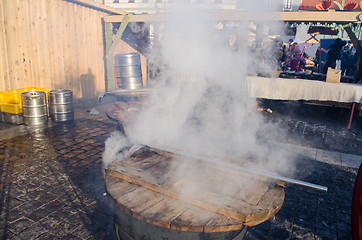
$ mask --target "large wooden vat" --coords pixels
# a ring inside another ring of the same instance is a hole
[[[150,148],[148,150],[131,157],[127,157],[119,162],[110,164],[106,169],[105,177],[108,196],[116,207],[115,216],[115,225],[119,239],[241,239],[245,233],[247,226],[253,226],[265,221],[276,214],[283,204],[284,198],[284,192],[283,187],[271,182],[264,178],[224,167],[206,163]],[[178,173],[178,169],[184,169],[183,174]],[[245,166],[251,165],[246,162],[241,162]]]

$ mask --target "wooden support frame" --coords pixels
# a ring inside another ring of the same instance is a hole
[[[105,49],[106,55],[105,53],[106,74],[106,79],[105,88],[106,92],[115,90],[116,88],[116,84],[114,74],[114,59],[113,55],[116,47],[120,41],[129,21],[129,15],[123,15],[122,18],[121,24],[113,40],[113,24],[109,22],[105,22],[104,24],[105,44]]]
[[[263,13],[263,18],[266,22],[269,21],[302,22],[327,22],[350,23],[360,22],[361,12],[333,11],[294,11],[290,12],[267,12]],[[212,17],[213,14],[215,16],[210,19],[216,19],[220,21],[260,21],[260,13],[254,12],[245,12],[239,11],[225,10],[218,13],[213,12],[207,13]],[[129,22],[163,22],[168,18],[168,14],[142,14],[140,15],[131,15]],[[104,22],[122,22],[122,15],[111,15],[104,18]]]

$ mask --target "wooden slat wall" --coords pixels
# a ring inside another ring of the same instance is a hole
[[[105,88],[102,17],[108,15],[108,13],[63,0],[0,0],[0,91],[29,87],[35,87],[48,88],[49,90],[62,88],[72,90],[75,100],[86,100],[96,98]]]

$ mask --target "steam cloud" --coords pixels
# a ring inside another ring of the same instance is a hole
[[[158,145],[206,156],[221,158],[227,156],[239,159],[247,159],[266,169],[283,173],[289,172],[292,167],[292,157],[285,151],[275,146],[274,142],[283,137],[283,131],[271,123],[265,123],[260,115],[253,111],[255,100],[248,98],[246,87],[247,74],[261,68],[261,57],[269,54],[265,46],[259,51],[250,51],[254,46],[248,42],[249,23],[220,23],[204,10],[194,8],[192,4],[183,4],[173,1],[168,21],[155,28],[155,42],[148,58],[153,60],[161,70],[153,82],[153,88],[161,90],[151,93],[146,101],[142,103],[142,108],[135,118],[124,125],[127,137],[115,134],[106,142],[106,148],[103,158],[106,165],[113,161],[121,160],[124,156],[119,152],[123,147],[138,143]],[[229,42],[229,36],[237,36],[238,51],[234,51]],[[175,166],[176,175],[180,175],[182,170],[190,171],[188,167]],[[275,68],[264,59],[263,69]],[[252,11],[256,10],[255,6],[251,5]],[[248,1],[257,3],[261,1]]]

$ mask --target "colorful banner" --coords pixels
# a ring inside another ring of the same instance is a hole
[[[300,6],[300,10],[312,11],[316,11],[320,10],[321,11],[335,9],[333,10],[348,11],[361,11],[362,9],[362,1],[360,0],[332,0],[334,1],[328,0],[302,0],[302,2]]]

